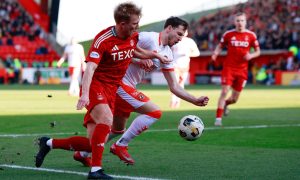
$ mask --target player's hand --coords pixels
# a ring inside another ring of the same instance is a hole
[[[89,96],[87,95],[83,95],[79,98],[76,108],[78,110],[80,110],[89,105]]]
[[[200,106],[206,106],[208,104],[209,98],[206,96],[202,96],[198,98],[195,104],[195,105]]]
[[[243,58],[248,61],[252,59],[252,57],[250,53],[247,53]]]
[[[211,60],[214,61],[216,61],[217,57],[217,56],[214,52],[212,56],[211,55]]]
[[[62,64],[63,63],[58,62],[57,65],[58,68],[60,68]]]
[[[141,60],[139,63],[141,68],[145,70],[147,72],[149,72],[153,70],[154,68],[154,64],[152,60],[150,59],[143,59],[145,60]]]
[[[168,59],[168,57],[160,55],[161,54],[156,54],[159,56],[157,58],[159,59],[161,63],[166,64],[168,64],[173,61],[170,59]]]

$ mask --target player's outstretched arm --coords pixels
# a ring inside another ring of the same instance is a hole
[[[174,71],[163,71],[163,73],[166,79],[171,92],[180,98],[197,106],[206,106],[209,100],[210,99],[206,96],[201,96],[200,98],[196,98],[196,97],[190,94],[181,87],[178,83],[176,79],[176,77]]]
[[[136,50],[134,52],[134,57],[141,59],[152,59],[156,58],[160,60],[163,64],[167,64],[171,62],[172,60],[167,58],[163,56],[158,53],[151,51],[143,49],[137,46]]]
[[[77,106],[77,110],[80,110],[89,104],[89,94],[90,86],[94,72],[97,67],[97,64],[93,62],[88,62],[86,65],[86,69],[84,75],[83,74],[82,85],[82,94],[78,101]]]

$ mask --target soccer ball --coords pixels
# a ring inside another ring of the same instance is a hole
[[[181,137],[185,139],[190,141],[198,139],[202,134],[204,130],[204,124],[200,118],[194,115],[186,115],[188,116],[184,116],[180,121],[178,126],[179,134]]]

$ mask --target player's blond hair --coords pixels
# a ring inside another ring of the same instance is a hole
[[[114,11],[114,18],[116,23],[125,22],[129,22],[132,15],[142,16],[141,15],[141,13],[142,9],[138,7],[132,2],[124,2],[126,3],[122,3],[117,6]]]

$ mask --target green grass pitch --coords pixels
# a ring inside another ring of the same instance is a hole
[[[210,99],[209,105],[205,107],[196,107],[186,102],[182,102],[181,108],[173,110],[169,108],[170,93],[166,87],[143,86],[139,88],[164,110],[162,118],[147,131],[132,141],[129,147],[129,151],[137,163],[133,166],[127,166],[109,152],[111,142],[107,144],[104,154],[103,165],[105,172],[119,179],[176,179],[181,180],[206,179],[300,179],[300,87],[283,87],[247,86],[243,92],[238,103],[230,107],[230,115],[223,120],[224,128],[213,127],[216,106],[220,91],[220,86],[188,86],[187,91],[195,95],[208,95]],[[51,151],[45,160],[41,172],[34,168],[34,156],[38,150],[35,144],[35,138],[44,135],[59,138],[71,136],[76,134],[85,136],[85,129],[82,125],[82,121],[85,111],[78,111],[74,109],[78,98],[67,96],[67,86],[8,86],[0,85],[0,180],[34,179],[38,180],[43,179],[86,179],[85,174],[90,170],[72,159],[73,152],[58,150]],[[196,141],[186,141],[179,136],[176,129],[180,118],[189,114],[200,116],[206,127],[203,135]],[[50,123],[56,121],[56,126],[51,127]],[[55,172],[45,171],[54,169]],[[131,119],[136,116],[134,113]]]

